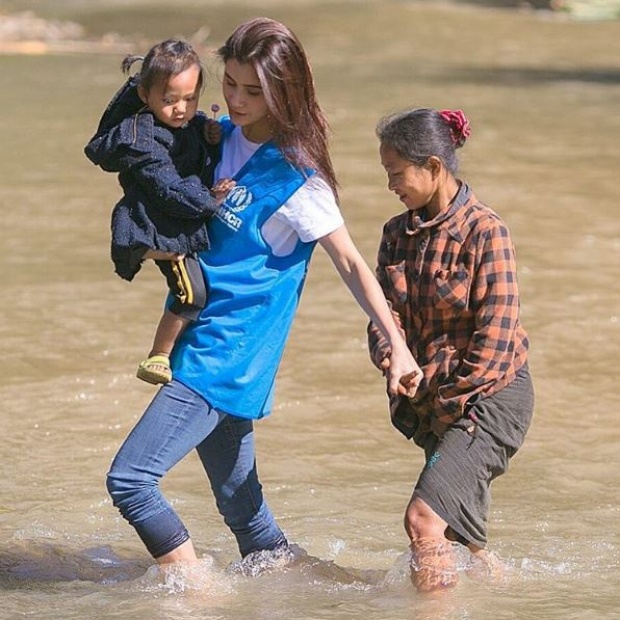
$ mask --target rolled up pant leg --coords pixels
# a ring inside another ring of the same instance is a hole
[[[161,388],[114,458],[106,483],[114,504],[129,523],[133,526],[151,554],[155,558],[165,555],[189,539],[189,534],[181,520],[160,491],[159,482],[166,473],[213,431],[225,416],[210,407],[207,402],[194,392],[179,382],[173,381]]]
[[[115,457],[107,478],[107,487],[115,505],[134,528],[154,558],[165,555],[189,539],[187,529],[160,491],[159,482],[167,472],[192,450],[196,448],[210,481],[219,511],[236,538],[242,557],[254,551],[273,549],[286,544],[286,539],[263,499],[262,488],[257,476],[252,421],[223,414],[211,408],[203,398],[182,384],[174,380],[162,387]]]

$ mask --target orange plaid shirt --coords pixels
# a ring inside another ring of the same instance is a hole
[[[419,444],[430,431],[440,436],[447,427],[467,413],[467,406],[477,398],[493,394],[510,383],[527,360],[528,339],[519,319],[519,299],[514,249],[508,229],[495,212],[477,200],[469,187],[464,182],[450,208],[425,222],[425,211],[405,212],[392,218],[385,224],[378,254],[377,276],[397,322],[425,376],[414,398],[390,397],[390,408],[395,426]],[[372,361],[377,367],[390,352],[389,345],[379,330],[372,323],[368,325],[369,348]]]

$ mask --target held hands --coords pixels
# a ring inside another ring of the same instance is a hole
[[[416,392],[421,380],[422,375],[421,370],[417,370],[400,377],[397,387],[397,394],[411,398],[415,396]]]
[[[404,347],[393,348],[391,356],[383,359],[380,366],[387,378],[388,384],[388,392],[393,395],[399,395],[406,396],[410,398],[414,397],[423,375],[421,370],[408,349]]]

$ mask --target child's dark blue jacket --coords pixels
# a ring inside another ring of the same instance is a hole
[[[184,254],[208,249],[207,219],[217,210],[216,202],[209,190],[213,182],[213,172],[220,155],[219,145],[207,145],[202,135],[207,116],[199,112],[185,127],[174,129],[163,125],[146,109],[137,92],[137,78],[131,77],[114,97],[101,118],[97,132],[85,148],[86,157],[106,171],[119,173],[119,181],[125,195],[114,207],[111,226],[112,232],[111,255],[117,275],[130,281],[140,269],[143,255],[147,248]]]

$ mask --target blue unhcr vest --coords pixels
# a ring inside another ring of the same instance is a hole
[[[275,257],[260,232],[262,226],[305,181],[304,176],[286,161],[276,145],[270,142],[262,145],[235,176],[236,185],[210,223],[211,248],[198,256],[208,284],[208,301],[198,320],[188,326],[176,346],[171,359],[174,377],[204,397],[211,406],[225,413],[246,418],[258,419],[271,413],[276,374],[304,284],[309,262],[317,242],[305,243],[299,240],[293,252],[287,257]],[[225,122],[225,135],[233,128]]]

